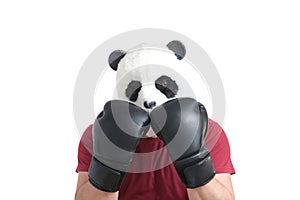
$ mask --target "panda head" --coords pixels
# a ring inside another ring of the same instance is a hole
[[[111,53],[109,57],[109,65],[113,70],[117,71],[116,82],[116,90],[115,95],[117,99],[125,100],[133,103],[139,106],[149,112],[157,106],[162,104],[167,101],[177,97],[188,96],[193,93],[187,82],[182,74],[186,72],[188,66],[190,69],[190,64],[184,59],[186,52],[185,46],[179,40],[173,40],[163,47],[151,46],[144,44],[142,44],[126,51],[120,50],[116,50]]]

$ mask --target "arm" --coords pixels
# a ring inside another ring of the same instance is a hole
[[[192,200],[234,200],[234,193],[232,185],[231,178],[230,174],[216,174],[216,175],[210,182],[203,186],[193,189],[189,189],[187,190],[189,199]]]
[[[118,198],[118,191],[131,163],[134,152],[141,137],[145,135],[149,128],[150,124],[149,116],[147,112],[133,104],[119,100],[114,100],[106,103],[102,112],[97,117],[92,127],[89,131],[92,137],[91,141],[93,145],[93,153],[86,152],[86,148],[82,148],[83,141],[79,147],[78,161],[85,166],[82,170],[78,167],[76,171],[81,171],[79,174],[77,188],[75,198],[77,200],[98,200],[96,199],[115,200]],[[133,135],[129,136],[122,130],[130,130]],[[114,115],[113,110],[118,110],[121,114]],[[89,164],[88,172],[81,172],[86,170]],[[131,112],[125,112],[128,108]],[[84,155],[86,155],[84,160]]]
[[[189,198],[195,200],[233,200],[234,196],[232,187],[230,174],[234,172],[233,167],[230,168],[231,163],[230,156],[229,145],[225,137],[220,138],[225,134],[218,135],[218,139],[212,151],[212,155],[214,155],[214,164],[212,161],[212,157],[210,152],[206,146],[206,138],[208,123],[207,113],[205,107],[192,98],[178,98],[163,104],[155,108],[150,114],[151,120],[151,125],[153,129],[162,140],[168,145],[167,149],[179,176],[187,189]],[[189,137],[193,138],[191,143],[187,150],[178,158],[172,156],[178,152],[179,143]],[[169,145],[175,136],[178,137],[182,136],[182,139],[177,141],[179,141],[177,146],[173,146]],[[162,111],[167,112],[167,118],[166,123],[162,124],[161,121]],[[220,174],[220,171],[225,171],[224,174]],[[215,168],[218,173],[219,174],[215,175]],[[224,166],[229,167],[224,169]],[[198,126],[193,127],[194,124]],[[178,128],[180,124],[180,129]],[[177,132],[173,130],[178,130]]]
[[[78,175],[77,190],[76,188],[75,200],[117,200],[118,198],[118,192],[106,192],[99,190],[90,184],[88,180],[88,172],[79,172]]]

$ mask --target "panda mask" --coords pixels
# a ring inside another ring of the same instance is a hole
[[[186,52],[185,46],[179,41],[175,40],[168,43],[165,47],[151,46],[144,44],[135,47],[127,51],[120,50],[116,50],[111,53],[109,57],[109,65],[113,70],[117,71],[116,82],[116,89],[114,94],[114,98],[131,102],[147,111],[149,113],[157,106],[162,104],[174,98],[181,97],[194,97],[194,93],[186,77],[190,73],[195,73],[191,63],[184,59]],[[148,137],[152,137],[155,135],[151,129],[146,135]]]

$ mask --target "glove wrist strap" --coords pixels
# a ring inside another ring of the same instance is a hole
[[[120,172],[106,166],[99,161],[94,157],[93,157],[90,165],[89,172],[89,182],[95,187],[103,191],[110,192],[114,192],[118,191],[123,180],[125,173],[126,172]]]

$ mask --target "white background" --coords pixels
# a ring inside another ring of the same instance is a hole
[[[73,199],[77,177],[75,170],[77,162],[77,148],[79,136],[74,123],[72,109],[74,83],[82,64],[89,54],[101,43],[117,34],[134,29],[150,27],[170,29],[181,33],[192,39],[202,46],[214,62],[222,78],[225,89],[227,104],[226,120],[223,126],[227,133],[231,144],[233,162],[237,173],[232,177],[237,200],[260,199],[299,199],[299,146],[299,98],[300,36],[300,15],[298,1],[165,1],[148,1],[132,0],[130,1],[110,1],[106,3],[98,1],[8,1],[0,3],[0,118],[1,122],[0,155],[0,199]]]

